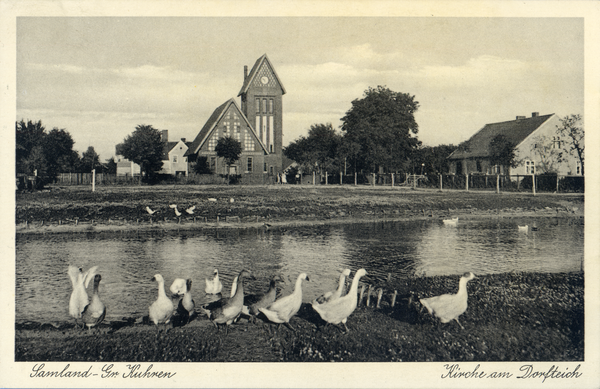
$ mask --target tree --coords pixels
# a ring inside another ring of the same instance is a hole
[[[554,146],[554,142],[544,135],[539,135],[533,138],[530,150],[533,154],[537,155],[538,162],[536,162],[535,169],[536,173],[546,174],[551,173],[557,173],[558,169],[558,163],[560,162],[562,150]]]
[[[490,163],[492,166],[496,165],[501,166],[513,167],[513,168],[518,166],[518,162],[516,156],[515,145],[508,140],[505,136],[500,134],[494,137],[490,142],[488,148],[490,159]]]
[[[160,131],[149,125],[138,125],[133,133],[127,136],[122,143],[116,145],[116,153],[133,162],[140,166],[140,186],[143,174],[148,179],[152,178],[161,169],[163,164],[162,160],[163,144]]]
[[[331,123],[325,124],[313,124],[308,131],[308,137],[302,136],[284,148],[283,152],[286,156],[299,164],[303,172],[309,172],[316,171],[320,173],[335,170],[341,170],[343,166],[343,158],[340,153],[340,146],[342,142],[342,138],[340,134],[336,133]]]
[[[432,147],[430,146],[420,147],[414,152],[411,161],[410,167],[413,174],[421,173],[426,174],[436,174],[447,173],[450,168],[450,164],[447,158],[453,151],[457,149],[457,146],[451,145],[440,145]]]
[[[101,164],[99,161],[99,155],[95,151],[94,147],[89,146],[87,150],[82,155],[81,160],[81,164],[84,172],[90,172],[95,169],[101,168]]]
[[[117,170],[117,164],[113,156],[109,159],[105,161],[107,162],[105,163],[103,168],[106,172],[108,174],[116,174]]]
[[[564,143],[563,151],[569,155],[575,155],[579,160],[581,167],[581,174],[584,175],[585,144],[584,129],[581,115],[577,114],[572,114],[560,119],[561,125],[557,127],[557,133],[561,136],[568,139],[568,141]]]
[[[212,173],[209,166],[208,162],[208,158],[205,156],[196,156],[196,161],[192,166],[193,171],[197,174],[210,174]]]
[[[228,184],[230,180],[230,167],[239,159],[242,152],[242,147],[241,142],[237,140],[232,137],[223,137],[219,139],[215,148],[218,157],[222,157],[224,159],[227,166],[228,167],[227,172]]]
[[[418,133],[418,126],[414,117],[419,105],[414,96],[404,93],[394,92],[382,85],[365,91],[363,98],[352,101],[352,106],[342,119],[342,129],[346,142],[360,146],[361,151],[356,156],[356,165],[374,172],[379,168],[384,168],[391,172],[406,169],[412,152],[422,143],[414,136]]]
[[[47,134],[41,121],[35,122],[22,120],[16,123],[16,164],[17,172],[30,175],[37,173],[39,186],[52,182],[60,172],[73,166],[72,156],[78,154],[73,149],[74,142],[71,136],[65,129],[54,128]]]

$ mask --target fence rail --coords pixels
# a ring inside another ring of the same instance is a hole
[[[337,174],[318,174],[287,178],[287,184],[332,185],[347,185],[404,187],[437,189],[444,190],[465,190],[517,192],[535,192],[583,193],[585,181],[584,176],[536,175],[534,180],[532,175],[503,175],[473,174],[465,175],[445,174],[423,175],[403,173],[373,174],[366,174],[360,173],[349,175]],[[204,175],[191,174],[187,176],[180,176],[162,175],[158,177],[157,183],[181,185],[222,185],[227,184],[227,176],[210,174]],[[266,175],[243,174],[230,176],[231,183],[242,185],[265,185],[277,183],[277,177]],[[92,185],[92,173],[60,173],[54,183],[58,185]],[[95,185],[134,185],[139,183],[139,176],[121,176],[99,173],[96,177]]]

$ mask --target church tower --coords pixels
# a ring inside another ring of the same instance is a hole
[[[241,110],[255,130],[256,134],[266,147],[267,151],[264,160],[263,172],[273,176],[282,172],[282,97],[286,92],[275,70],[266,54],[257,59],[249,74],[245,65],[244,70],[244,82],[238,96],[241,96]]]

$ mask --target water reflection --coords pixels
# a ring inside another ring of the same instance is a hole
[[[16,322],[29,320],[45,322],[69,320],[68,309],[71,285],[66,271],[69,263],[84,268],[98,265],[102,278],[100,293],[107,307],[107,320],[117,320],[126,317],[137,317],[147,314],[147,308],[156,297],[156,283],[149,281],[156,272],[162,274],[168,287],[175,278],[192,278],[195,299],[204,294],[204,279],[212,276],[212,270],[218,267],[224,287],[223,293],[228,294],[234,277],[243,268],[250,270],[257,279],[247,284],[248,293],[262,292],[267,289],[270,276],[280,274],[286,279],[283,294],[291,293],[298,273],[307,272],[312,280],[303,285],[304,301],[310,301],[326,291],[336,289],[339,272],[345,268],[356,269],[363,267],[370,273],[361,281],[378,284],[384,283],[390,273],[394,279],[426,275],[458,274],[468,271],[481,274],[515,271],[536,271],[545,272],[580,271],[583,255],[583,222],[557,219],[536,219],[538,231],[519,232],[517,225],[531,224],[531,220],[517,219],[489,219],[484,220],[460,221],[458,227],[446,227],[440,221],[388,222],[280,229],[214,230],[174,233],[156,232],[148,234],[82,234],[36,237],[18,236],[16,243]]]

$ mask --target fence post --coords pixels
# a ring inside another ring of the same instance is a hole
[[[357,186],[357,172],[355,172],[354,177],[354,185]]]
[[[500,189],[499,185],[500,181],[499,178],[499,174],[497,174],[496,177],[497,178],[496,181],[496,189],[497,193],[500,193]]]
[[[340,185],[344,184],[343,183],[343,176],[341,170],[340,172]]]
[[[416,189],[416,174],[413,174],[413,189]]]
[[[466,173],[466,191],[470,190],[469,189],[469,175],[470,174]]]
[[[391,185],[393,189],[394,186],[394,173],[391,173]]]
[[[536,194],[535,176],[535,175],[536,174],[532,174],[532,184],[533,196],[537,195]]]
[[[96,191],[95,190],[95,169],[92,169],[92,192]]]
[[[443,191],[443,176],[440,172],[440,191]]]
[[[313,170],[313,185],[316,185],[316,174]]]
[[[559,191],[559,176],[557,173],[556,180],[556,193],[560,192]]]
[[[376,180],[375,175],[375,173],[372,173],[373,178],[372,181],[372,185],[374,188],[375,184],[375,178]]]
[[[325,185],[328,185],[328,173],[326,170],[326,174],[325,179],[326,177],[325,181]]]

